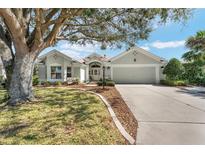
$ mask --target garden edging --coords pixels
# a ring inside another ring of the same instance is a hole
[[[135,139],[127,132],[118,119],[111,106],[105,98],[101,95],[92,91],[87,91],[85,92],[89,92],[89,93],[97,95],[104,103],[108,109],[109,112],[116,126],[120,132],[130,144],[133,144],[131,145],[135,144]]]

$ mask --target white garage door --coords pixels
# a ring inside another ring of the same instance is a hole
[[[155,67],[114,67],[113,70],[113,80],[117,83],[156,83],[156,78]]]

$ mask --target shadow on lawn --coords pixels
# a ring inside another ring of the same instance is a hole
[[[29,127],[29,125],[27,124],[20,124],[16,125],[10,128],[6,128],[6,129],[0,131],[0,136],[11,137],[9,136],[14,136],[17,132],[18,131],[24,128]]]
[[[90,122],[95,119],[93,119],[93,114],[97,113],[98,111],[99,110],[95,109],[95,104],[99,104],[98,100],[99,101],[96,97],[89,94],[89,95],[83,92],[73,92],[75,93],[69,91],[58,91],[52,92],[51,96],[47,95],[45,96],[47,97],[41,97],[42,101],[38,101],[46,105],[50,108],[54,108],[54,113],[53,115],[52,113],[50,117],[43,117],[46,122],[43,127],[45,127],[46,128],[42,131],[48,131],[57,121],[61,121],[65,122],[67,126],[66,129],[68,129],[71,127],[68,120],[70,116],[73,117],[69,120],[73,120],[73,122],[77,124],[77,123],[81,124],[82,121],[85,127],[93,127],[97,124],[94,122]],[[31,125],[24,123],[20,123],[22,124],[12,124],[6,128],[0,130],[0,136],[11,137],[11,136],[15,136],[18,131],[20,131],[25,128],[30,127]],[[31,109],[27,108],[21,108],[21,105],[13,107],[3,106],[0,107],[0,112],[2,111],[7,112],[7,110],[13,112],[11,113],[15,116],[12,118],[15,118],[18,114],[18,112],[22,112],[25,113]],[[36,138],[36,136],[31,134],[27,134],[29,135],[24,137],[25,140],[32,140]],[[35,117],[33,117],[31,122],[32,124],[38,122],[42,117],[33,118]],[[70,95],[73,97],[66,97]],[[59,113],[59,110],[63,111]],[[55,110],[57,110],[56,114]],[[88,120],[89,122],[86,121]]]

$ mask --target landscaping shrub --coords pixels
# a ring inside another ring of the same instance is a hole
[[[80,82],[79,78],[75,78],[77,79],[73,79],[72,84],[78,85]]]
[[[205,86],[205,75],[201,80],[200,84],[201,83],[200,85],[202,86]]]
[[[0,87],[3,87],[4,82],[3,77],[4,76],[0,76]]]
[[[106,84],[106,86],[115,86],[115,82],[113,81],[107,81]]]
[[[32,83],[34,87],[35,86],[39,84],[39,82],[38,69],[36,65],[34,68],[33,75]]]
[[[187,85],[187,81],[179,80],[162,80],[159,82],[163,85],[172,86],[186,86]]]
[[[60,81],[56,81],[55,84],[57,86],[61,86],[62,84],[62,82]]]
[[[183,74],[182,78],[189,81],[189,83],[194,84],[195,84],[199,85],[203,83],[203,79],[205,75],[201,66],[198,62],[193,62],[191,63],[187,63],[183,64],[185,69],[184,73]]]
[[[183,75],[184,68],[180,61],[178,59],[174,58],[172,58],[165,67],[163,71],[163,75],[164,74],[166,75],[166,79],[171,80],[178,80],[182,78],[182,73]]]
[[[39,84],[39,77],[36,75],[34,75],[33,78],[33,86],[35,86]]]
[[[115,82],[111,80],[107,79],[104,81],[105,82],[104,85],[107,86],[115,86]],[[98,86],[102,86],[103,85],[103,80],[101,78],[97,83]]]
[[[53,84],[52,83],[48,81],[45,81],[43,85],[45,86],[49,86]]]

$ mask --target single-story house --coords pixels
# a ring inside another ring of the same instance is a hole
[[[93,53],[81,60],[77,60],[57,50],[53,50],[39,57],[37,61],[38,70],[39,76],[41,81],[48,81],[52,82],[59,81],[67,81],[72,78],[78,78],[82,82],[97,81],[103,78],[103,67],[104,71],[105,78],[113,80],[117,83],[159,83],[161,79],[164,79],[164,75],[162,73],[163,69],[167,62],[167,61],[141,48],[137,47],[133,47],[112,58],[107,58],[106,56],[102,56],[96,53]]]

